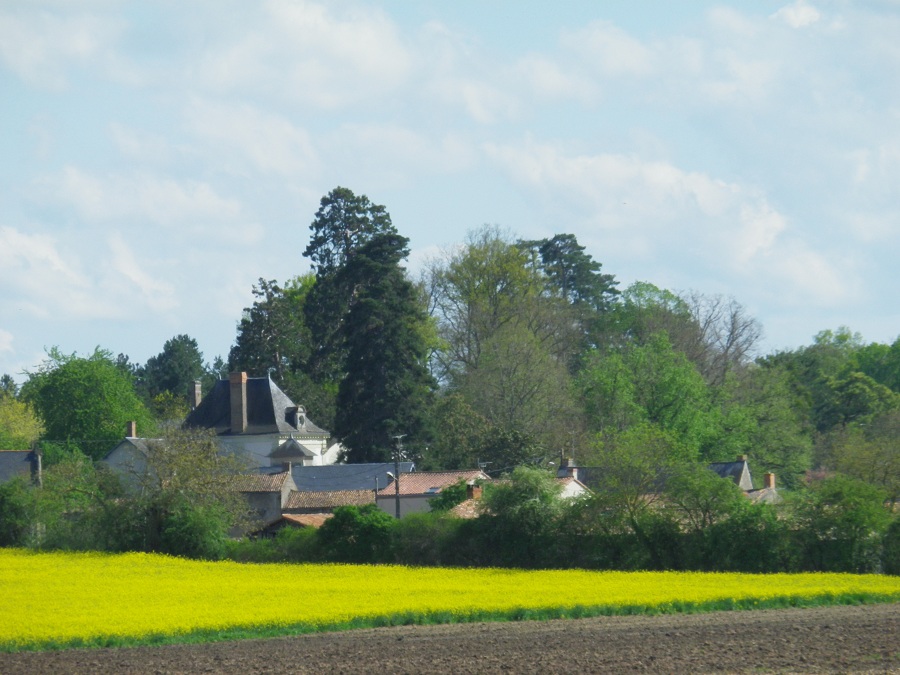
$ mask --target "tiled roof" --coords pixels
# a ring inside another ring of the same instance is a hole
[[[316,492],[300,491],[291,491],[284,509],[318,509],[327,510],[342,506],[360,506],[374,503],[374,495],[373,490],[342,490],[340,491],[320,491]]]
[[[402,473],[399,482],[399,495],[438,495],[442,489],[456,483],[461,479],[467,482],[478,479],[489,481],[490,477],[482,471],[478,470],[462,471],[420,472]],[[378,496],[390,496],[395,494],[396,486],[392,483],[379,490]]]
[[[322,526],[329,518],[333,517],[333,513],[314,513],[310,514],[283,514],[282,517],[287,522],[301,526],[317,528]]]
[[[467,499],[449,510],[448,513],[452,516],[465,519],[472,519],[477,518],[480,514],[479,506],[480,500],[472,499]]]
[[[244,474],[237,477],[236,482],[236,489],[240,492],[280,492],[283,488],[285,482],[290,475],[288,472],[273,474]]]

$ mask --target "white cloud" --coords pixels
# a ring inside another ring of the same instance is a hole
[[[640,258],[643,265],[663,265],[668,271],[692,269],[686,276],[731,279],[734,285],[744,285],[751,279],[764,279],[781,286],[784,299],[829,307],[858,293],[858,274],[851,263],[812,249],[782,214],[772,207],[757,188],[720,180],[702,173],[687,171],[664,161],[645,161],[636,156],[606,153],[594,155],[571,154],[556,146],[531,142],[518,146],[486,145],[486,154],[530,192],[543,200],[545,212],[592,233],[605,249],[633,262]]]
[[[13,345],[13,334],[6,330],[0,328],[0,352],[14,352]]]
[[[817,22],[821,19],[821,13],[814,7],[806,3],[805,0],[797,0],[793,3],[785,6],[781,8],[772,15],[772,18],[780,20],[794,28],[800,28],[805,27]]]
[[[8,11],[0,13],[0,58],[8,68],[29,84],[44,88],[57,90],[65,87],[68,83],[67,72],[73,65],[82,65],[101,60],[109,67],[115,67],[116,58],[112,56],[112,51],[124,29],[124,21],[115,18],[85,15],[81,16],[65,16],[47,11],[13,13]]]
[[[4,304],[10,310],[23,311],[35,316],[50,317],[56,314],[68,316],[109,317],[114,312],[96,296],[90,280],[81,269],[71,250],[53,237],[42,234],[30,234],[8,226],[0,226],[0,285],[4,290]]]
[[[562,39],[563,45],[579,53],[585,61],[586,65],[608,76],[645,76],[656,70],[657,57],[654,50],[609,21],[596,21],[582,29],[565,33]]]
[[[515,67],[528,86],[533,91],[541,98],[550,100],[564,98],[590,102],[596,99],[599,93],[599,87],[588,78],[575,73],[550,59],[538,54],[534,54],[523,57]]]
[[[271,0],[264,4],[264,14],[236,10],[246,19],[240,39],[214,46],[208,50],[194,71],[201,83],[216,89],[263,91],[324,108],[333,108],[382,96],[406,81],[413,68],[414,60],[403,43],[396,27],[385,13],[355,5],[341,12],[331,6],[302,0]]]
[[[120,234],[115,233],[110,236],[108,241],[112,256],[111,261],[113,270],[130,282],[138,291],[148,306],[155,311],[165,311],[173,309],[178,304],[175,295],[175,289],[171,284],[155,278],[142,269],[138,259]]]
[[[142,163],[162,164],[171,160],[175,153],[174,149],[168,140],[162,136],[141,131],[113,121],[109,126],[109,133],[115,145],[124,157]]]
[[[456,173],[469,167],[477,160],[477,151],[467,139],[459,135],[436,137],[397,125],[374,124],[348,124],[341,127],[323,143],[329,158],[342,157],[359,169],[367,170],[378,177],[383,184],[387,176],[394,183],[400,182],[407,183],[423,173],[438,174]]]
[[[231,105],[196,99],[189,103],[185,111],[187,123],[192,133],[209,143],[209,151],[216,153],[229,149],[236,151],[239,157],[232,165],[232,171],[244,174],[247,161],[262,172],[289,175],[303,174],[311,177],[318,172],[320,165],[315,149],[308,133],[281,116],[263,111],[248,104]]]
[[[73,205],[84,218],[94,221],[125,219],[167,226],[178,224],[192,225],[221,221],[232,222],[241,214],[241,205],[237,200],[220,196],[208,183],[197,181],[181,181],[140,173],[127,175],[111,174],[99,177],[68,165],[55,183],[58,198]]]

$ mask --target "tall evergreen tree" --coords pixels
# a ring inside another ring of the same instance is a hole
[[[337,187],[321,199],[320,206],[310,227],[312,237],[303,255],[312,261],[316,282],[304,303],[304,316],[310,332],[311,350],[307,365],[310,376],[320,384],[340,378],[345,356],[342,349],[340,326],[355,294],[354,284],[344,275],[337,274],[352,261],[356,253],[374,237],[380,234],[397,234],[385,206],[374,204],[364,195],[357,196],[347,188]]]
[[[197,341],[186,334],[182,334],[167,340],[161,353],[148,359],[147,363],[136,372],[140,382],[140,388],[147,397],[151,399],[162,393],[168,392],[178,399],[186,401],[193,381],[201,378],[205,372],[203,360]]]
[[[405,434],[408,442],[423,438],[426,413],[435,384],[427,369],[426,316],[415,287],[407,278],[400,262],[408,253],[406,238],[392,232],[375,235],[352,256],[337,274],[336,283],[343,288],[354,288],[354,294],[347,313],[340,326],[340,335],[346,348],[345,375],[339,384],[335,430],[346,449],[346,459],[351,462],[384,461],[391,457],[394,435]]]

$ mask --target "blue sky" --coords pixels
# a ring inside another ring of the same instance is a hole
[[[897,264],[900,250],[900,1],[608,2],[307,2],[295,0],[138,3],[107,0],[0,2],[0,371],[18,376],[39,364],[50,346],[86,354],[98,345],[142,363],[175,334],[195,337],[206,357],[226,356],[254,282],[261,277],[282,281],[309,270],[303,254],[320,197],[339,184],[386,206],[397,229],[411,240],[411,272],[486,222],[530,239],[571,232],[623,287],[642,279],[665,288],[735,297],[764,325],[763,352],[806,345],[819,330],[847,325],[868,341],[891,342],[900,334]]]

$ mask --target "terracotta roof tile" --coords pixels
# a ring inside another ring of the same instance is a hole
[[[467,481],[478,479],[489,481],[490,477],[482,471],[478,470],[462,471],[416,472],[401,474],[399,483],[401,495],[438,495],[442,489],[456,483],[461,479]],[[379,497],[394,495],[396,489],[393,482],[378,491]]]
[[[240,492],[278,492],[282,490],[285,482],[290,475],[288,472],[273,474],[244,474],[237,477],[236,482],[236,489]]]
[[[471,499],[467,499],[449,510],[448,513],[452,516],[465,519],[473,519],[480,516],[479,504],[481,500]]]
[[[282,518],[286,521],[290,523],[306,527],[310,527],[317,528],[322,526],[329,518],[333,517],[333,513],[314,513],[310,514],[283,514]]]
[[[358,506],[374,503],[374,495],[372,490],[343,490],[339,491],[291,491],[284,509],[320,509],[325,510],[343,506],[353,505]]]

